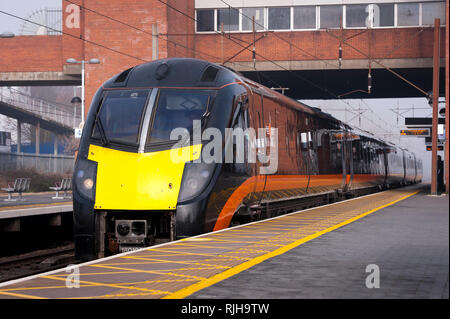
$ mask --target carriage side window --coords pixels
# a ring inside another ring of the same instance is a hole
[[[308,132],[308,140],[309,148],[311,149],[315,149],[315,143],[314,141],[312,132]]]
[[[301,132],[300,135],[301,149],[304,151],[308,150],[308,133],[304,132]]]

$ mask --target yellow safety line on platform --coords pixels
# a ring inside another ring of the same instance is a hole
[[[184,298],[196,292],[235,275],[264,261],[268,259],[282,254],[300,245],[318,237],[326,233],[330,232],[355,221],[379,210],[394,204],[418,193],[419,191],[414,192],[389,203],[368,211],[357,216],[313,234],[295,241],[290,244],[268,253],[254,258],[218,274],[175,292],[163,297],[163,299],[179,299]]]

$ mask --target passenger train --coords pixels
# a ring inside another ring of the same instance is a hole
[[[82,134],[73,177],[73,197],[76,256],[80,259],[87,260],[154,244],[223,229],[236,224],[270,217],[305,208],[402,185],[420,182],[422,178],[422,161],[407,150],[380,139],[367,132],[353,128],[317,108],[300,103],[250,80],[228,68],[202,60],[181,58],[154,61],[133,67],[111,78],[99,88],[93,99]],[[197,130],[204,132],[211,128],[225,136],[227,129],[241,128],[244,133],[244,147],[240,147],[238,138],[234,135],[221,141],[219,150],[207,146],[208,140],[196,138],[195,120],[198,124]],[[175,128],[184,128],[186,133],[174,140],[171,134]],[[182,153],[181,160],[174,161],[170,154],[175,150]],[[214,154],[216,161],[205,161],[206,155]],[[275,169],[261,173],[275,162]],[[231,161],[225,159],[227,153],[233,156]],[[276,146],[276,155],[271,146]]]

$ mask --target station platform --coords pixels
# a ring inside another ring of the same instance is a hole
[[[4,201],[8,198],[7,194],[3,193],[0,194],[0,209],[8,209],[9,207],[29,205],[51,204],[55,204],[66,202],[72,202],[72,198],[70,197],[58,199],[54,199],[51,197],[55,197],[55,191],[50,192],[32,193],[24,193],[22,196],[22,200],[17,200],[18,196],[15,192],[12,198],[16,201]],[[60,192],[59,196],[61,197],[63,196],[63,192]],[[71,192],[67,195],[72,196]]]
[[[449,248],[449,220],[448,197],[428,197],[422,184],[373,194],[219,231],[109,257],[74,266],[68,272],[64,269],[0,284],[0,298],[29,298],[33,299],[50,298],[215,298],[382,298],[413,297],[448,298]],[[380,288],[366,288],[366,266],[370,264],[378,265],[380,276]]]
[[[48,214],[69,212],[73,211],[72,198],[56,199],[51,198],[55,196],[55,192],[44,192],[42,193],[37,193],[23,194],[23,200],[11,201],[3,201],[8,197],[3,194],[0,195],[0,219],[31,216]],[[17,194],[14,194],[14,199],[17,199]]]

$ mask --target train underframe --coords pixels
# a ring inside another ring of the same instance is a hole
[[[175,210],[169,211],[95,211],[95,232],[97,257],[99,258],[113,254],[130,251],[149,246],[175,240]]]

